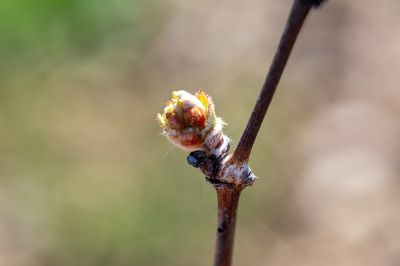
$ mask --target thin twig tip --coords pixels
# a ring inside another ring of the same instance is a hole
[[[303,2],[304,3],[308,5],[310,5],[316,8],[317,7],[318,7],[323,3],[327,1],[325,0],[302,0]]]

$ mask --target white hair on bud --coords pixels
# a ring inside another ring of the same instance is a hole
[[[173,92],[173,96],[177,97],[181,101],[183,110],[184,109],[189,109],[195,106],[203,110],[205,110],[205,108],[199,99],[190,93],[187,92],[183,90],[178,90],[180,91],[175,91]]]
[[[219,157],[226,153],[228,151],[230,140],[228,137],[222,134],[222,140],[215,148],[211,150],[211,154],[217,157]]]
[[[221,119],[217,118],[217,122],[213,128],[206,133],[205,140],[205,144],[209,149],[211,154],[217,157],[219,157],[225,153],[227,152],[229,146],[230,140],[227,136],[224,135],[222,131],[223,125],[224,124]]]

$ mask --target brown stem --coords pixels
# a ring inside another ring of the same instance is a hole
[[[235,231],[236,217],[240,194],[242,188],[234,188],[223,185],[215,186],[216,187],[218,202],[218,214],[217,227],[216,240],[215,255],[215,259],[214,266],[230,266],[232,260],[234,237]]]
[[[229,148],[229,138],[223,137],[226,147],[217,153],[208,154],[204,151],[195,151],[189,154],[187,159],[189,164],[200,169],[206,176],[207,181],[213,184],[217,191],[218,203],[218,223],[216,239],[215,256],[215,266],[230,266],[232,259],[236,219],[238,204],[241,191],[247,186],[251,186],[255,178],[247,163],[255,140],[270,103],[287,62],[295,42],[305,20],[312,6],[317,6],[325,0],[295,0],[290,13],[287,23],[276,52],[268,74],[247,125],[237,147],[231,157],[225,155]]]
[[[259,130],[274,94],[297,37],[310,10],[313,6],[317,6],[325,0],[295,0],[293,5],[284,31],[279,44],[269,71],[247,125],[236,149],[230,159],[218,166],[219,172],[216,178],[210,179],[213,183],[217,191],[218,201],[218,221],[216,245],[215,256],[215,266],[230,266],[232,259],[236,217],[240,194],[243,188],[253,183],[254,177],[248,167],[238,172],[237,175],[231,176],[235,171],[248,161],[253,145]],[[242,174],[249,175],[243,177]],[[251,180],[248,176],[252,176]]]
[[[241,162],[248,161],[252,148],[259,130],[272,99],[279,81],[301,28],[312,6],[317,4],[322,1],[299,0],[295,0],[290,13],[287,23],[268,73],[246,127],[239,142],[237,147],[234,152],[232,157],[232,161],[237,161]]]

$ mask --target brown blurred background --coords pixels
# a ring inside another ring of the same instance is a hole
[[[141,265],[212,265],[217,204],[214,192],[200,173],[186,164],[186,153],[174,147],[161,135],[155,117],[173,90],[184,89],[192,92],[201,87],[212,95],[217,107],[217,113],[229,123],[225,130],[236,144],[246,123],[278,41],[292,1],[195,0],[191,1],[159,0],[2,0],[0,6],[0,266]],[[290,60],[252,154],[251,165],[259,180],[243,193],[239,213],[234,256],[235,265],[352,265],[400,265],[399,193],[400,149],[400,81],[400,2],[396,0],[332,0],[309,17]]]

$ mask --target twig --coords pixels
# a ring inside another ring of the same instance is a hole
[[[284,31],[269,71],[247,125],[237,147],[231,157],[224,161],[218,165],[219,172],[215,180],[219,182],[212,182],[217,191],[218,201],[218,221],[215,256],[215,266],[230,266],[232,259],[236,216],[240,193],[245,187],[250,185],[254,182],[254,178],[247,164],[251,151],[259,130],[269,106],[298,35],[309,12],[313,6],[318,6],[324,0],[295,0],[293,5]]]
[[[295,42],[305,20],[312,6],[317,6],[323,1],[301,0],[295,0],[284,31],[269,71],[248,122],[239,142],[232,156],[232,160],[236,160],[241,162],[248,161],[252,148],[264,118],[272,99]]]
[[[233,246],[235,230],[236,218],[240,194],[241,190],[238,190],[234,188],[229,188],[222,186],[216,187],[218,202],[218,212],[217,231],[216,235],[217,241],[216,240],[215,266],[226,266],[231,265],[232,256],[233,252]]]

